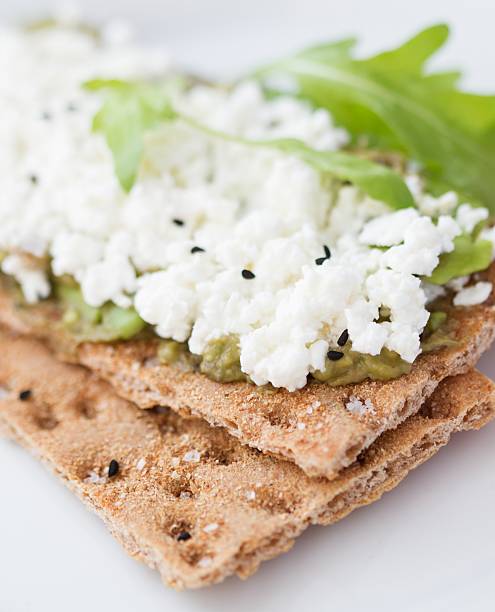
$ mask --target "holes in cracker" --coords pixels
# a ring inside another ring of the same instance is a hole
[[[292,421],[287,414],[284,413],[278,405],[275,410],[266,413],[265,416],[266,419],[272,427],[287,429],[292,429],[293,425]]]
[[[49,431],[55,429],[59,425],[59,421],[55,416],[51,407],[47,404],[35,405],[32,417],[35,424],[38,428],[44,430]]]
[[[186,541],[190,542],[191,541],[194,529],[193,524],[186,520],[174,518],[168,523],[164,527],[165,532],[172,538],[176,540],[184,542]],[[184,536],[187,532],[191,537],[187,539]]]
[[[96,416],[96,409],[93,403],[86,399],[80,399],[74,403],[74,408],[77,414],[81,415],[84,418],[88,420],[94,419]]]
[[[190,545],[188,541],[189,546],[180,548],[179,553],[182,559],[191,566],[205,568],[211,564],[212,560],[212,556],[206,547],[192,543]]]
[[[291,514],[296,509],[300,502],[296,496],[269,486],[263,486],[261,487],[256,487],[256,495],[254,503],[258,507],[272,514]]]
[[[238,461],[239,455],[242,451],[237,443],[233,443],[229,441],[225,438],[218,440],[218,444],[213,444],[205,450],[202,456],[204,460],[209,461],[217,465],[228,466]]]
[[[165,476],[162,483],[166,491],[176,498],[184,500],[190,499],[194,496],[189,478],[183,474],[179,474],[175,469],[173,475]]]

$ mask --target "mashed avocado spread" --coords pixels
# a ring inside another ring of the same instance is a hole
[[[97,308],[85,304],[79,286],[71,278],[64,278],[53,283],[52,301],[60,313],[60,321],[64,329],[78,342],[109,342],[134,338],[148,326],[132,308],[125,309],[109,303]],[[160,362],[190,371],[197,371],[218,382],[250,381],[250,377],[241,370],[239,338],[234,333],[211,340],[201,356],[191,353],[186,342],[179,342],[169,339],[160,341],[157,353]],[[334,386],[358,383],[367,379],[379,381],[391,380],[409,372],[413,366],[385,347],[378,356],[353,351],[351,343],[346,341],[345,345],[329,351],[323,370],[313,372],[310,376],[316,381]],[[457,344],[450,328],[447,312],[433,311],[421,337],[422,353],[430,352]],[[380,310],[380,319],[387,320],[390,314],[385,309]]]
[[[228,335],[209,341],[203,356],[191,354],[186,343],[181,343],[171,340],[162,341],[158,350],[158,357],[162,363],[199,371],[217,382],[249,381],[249,377],[241,371],[239,340],[236,335]],[[349,343],[342,347],[338,347],[338,360],[326,358],[324,370],[314,372],[312,376],[316,381],[335,386],[358,383],[367,379],[379,381],[391,380],[409,372],[413,365],[400,358],[398,354],[385,348],[376,356],[355,352]],[[432,312],[422,338],[422,352],[430,352],[441,348],[455,345],[456,341],[452,338],[447,327],[447,314],[443,312]]]
[[[109,341],[130,339],[144,329],[145,323],[133,309],[125,309],[109,303],[97,308],[88,305],[84,302],[78,285],[62,282],[54,285],[54,296],[63,308],[63,323],[67,330],[77,339],[89,341]]]
[[[235,335],[227,335],[209,342],[203,355],[195,355],[190,352],[186,343],[181,343],[171,340],[162,341],[158,350],[158,356],[161,362],[170,365],[177,365],[186,369],[196,369],[210,378],[218,382],[226,382],[245,381],[249,378],[241,371],[239,340]]]

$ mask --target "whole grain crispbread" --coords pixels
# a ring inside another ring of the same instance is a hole
[[[418,414],[409,418],[395,430],[384,434],[348,468],[332,481],[307,477],[297,466],[245,447],[220,428],[211,428],[201,419],[184,419],[168,409],[141,410],[117,396],[110,386],[82,367],[59,363],[43,345],[31,339],[4,335],[0,335],[0,383],[2,390],[0,421],[13,437],[41,458],[88,506],[97,512],[130,555],[159,570],[164,581],[177,588],[195,588],[218,582],[233,572],[245,578],[255,571],[261,562],[289,549],[295,538],[311,523],[332,523],[360,506],[376,500],[447,442],[453,431],[482,427],[495,413],[495,386],[480,374],[474,372],[444,381]],[[119,462],[119,471],[112,479],[106,476],[111,459]],[[30,396],[21,401],[18,392],[29,389]]]
[[[246,383],[217,383],[198,373],[183,371],[177,367],[160,364],[156,358],[157,340],[123,342],[115,344],[87,343],[76,347],[72,357],[110,382],[120,395],[143,408],[150,408],[158,404],[168,406],[184,415],[200,416],[212,425],[224,427],[243,443],[258,449],[293,461],[309,475],[334,478],[342,468],[352,464],[360,453],[385,431],[395,427],[416,412],[442,379],[470,370],[491,343],[495,333],[495,300],[493,294],[483,305],[466,308],[452,308],[449,313],[452,330],[458,341],[457,346],[420,356],[409,374],[387,382],[366,382],[334,388],[324,384],[309,384],[304,389],[291,393],[283,389],[268,390]],[[44,323],[43,307],[28,310],[29,317],[16,307],[9,292],[4,291],[0,296],[0,321],[12,328],[47,339],[58,352],[65,339]],[[346,409],[350,398],[356,398],[373,409],[356,413]],[[484,276],[495,282],[495,265]]]

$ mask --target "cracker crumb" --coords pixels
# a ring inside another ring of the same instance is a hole
[[[217,530],[219,526],[219,524],[217,523],[210,523],[203,528],[203,531],[206,533],[211,533]]]
[[[200,455],[199,451],[193,449],[193,450],[189,451],[184,454],[183,459],[186,462],[194,462],[196,463],[200,461]]]

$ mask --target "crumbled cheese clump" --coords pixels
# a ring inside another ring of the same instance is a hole
[[[1,265],[1,270],[6,274],[14,277],[21,287],[26,301],[31,304],[35,303],[40,299],[48,297],[50,290],[50,284],[44,272],[37,267],[25,256],[17,254],[13,254],[5,257]]]
[[[453,301],[455,306],[470,306],[482,303],[488,298],[492,291],[492,283],[488,282],[479,282],[471,286],[460,290],[455,296]]]
[[[79,282],[85,301],[96,308],[109,300],[122,307],[133,307],[162,337],[189,342],[190,351],[201,355],[210,340],[232,333],[240,337],[241,367],[255,383],[295,389],[305,386],[308,374],[324,367],[326,353],[346,328],[355,350],[376,355],[386,346],[411,363],[420,351],[420,335],[429,317],[425,306],[440,290],[420,280],[434,270],[441,254],[451,252],[455,236],[471,230],[488,215],[486,210],[461,204],[451,192],[436,199],[425,193],[417,176],[407,178],[419,208],[394,212],[350,186],[337,188],[300,160],[268,148],[247,147],[207,137],[176,121],[146,136],[145,158],[135,187],[124,195],[115,176],[112,157],[102,136],[91,131],[92,118],[101,103],[99,97],[82,89],[81,84],[91,78],[145,79],[171,74],[168,58],[159,51],[135,46],[119,28],[107,28],[100,43],[76,29],[61,27],[30,33],[12,30],[0,31],[0,110],[2,117],[0,124],[0,251],[7,253],[1,269],[19,282],[29,303],[47,297],[50,288],[42,262],[49,258],[54,276],[71,275]],[[267,101],[257,83],[246,81],[229,90],[199,84],[176,96],[175,104],[188,115],[223,131],[255,139],[298,138],[317,150],[337,150],[347,143],[347,133],[334,125],[329,114],[287,96]],[[457,298],[459,304],[476,303],[487,295],[486,286],[463,289]],[[381,306],[390,308],[390,321],[377,322]],[[191,450],[182,460],[197,462],[200,454]],[[247,279],[242,270],[255,274]]]

